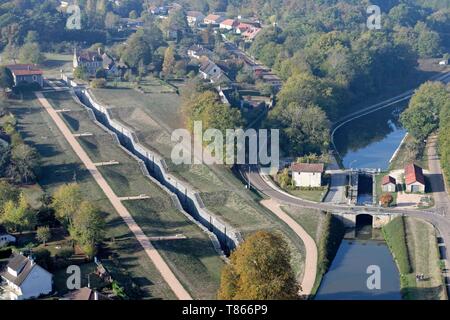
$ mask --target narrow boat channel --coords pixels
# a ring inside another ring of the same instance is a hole
[[[315,298],[319,300],[350,300],[354,299],[371,300],[385,299],[392,300],[401,299],[400,284],[400,274],[390,251],[379,229],[372,229],[372,217],[368,215],[358,215],[356,222],[356,228],[348,231],[340,246],[328,272],[324,276]],[[349,122],[337,131],[335,137],[335,143],[342,161],[343,166],[347,168],[385,170],[389,167],[389,162],[404,137],[406,133],[399,120],[400,113],[405,109],[407,103],[401,103],[386,109],[375,112]],[[373,178],[371,174],[354,173],[358,188],[355,204],[360,206],[373,204]],[[374,268],[380,270],[380,288],[372,288],[368,283]]]

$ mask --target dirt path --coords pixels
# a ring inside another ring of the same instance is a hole
[[[314,286],[317,270],[317,265],[318,255],[317,248],[315,242],[311,236],[293,219],[286,213],[281,209],[280,205],[276,200],[271,199],[261,201],[261,204],[270,210],[279,218],[287,224],[300,238],[303,242],[305,246],[306,255],[305,262],[305,266],[304,271],[303,278],[300,282],[302,287],[301,295],[310,295]]]
[[[46,98],[39,92],[35,92],[36,96],[43,107],[48,113],[68,142],[105,194],[115,209],[126,223],[144,249],[146,253],[163,277],[177,297],[181,300],[192,300],[192,298],[179,281],[166,263],[148,239],[142,230],[134,220],[131,215],[125,207],[96,167],[64,122],[58,115]]]

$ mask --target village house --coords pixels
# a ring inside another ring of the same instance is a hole
[[[425,179],[422,168],[414,164],[410,164],[405,167],[405,178],[406,192],[415,193],[424,193],[425,191]]]
[[[208,58],[205,57],[201,59],[201,64],[199,70],[201,77],[206,80],[206,79],[211,81],[211,83],[226,82],[230,81],[229,80],[224,73],[223,70],[219,67],[212,61]]]
[[[188,49],[187,53],[189,57],[200,60],[202,57],[206,57],[211,58],[213,54],[213,53],[211,50],[207,49],[200,45],[193,45]]]
[[[232,19],[227,19],[221,22],[220,23],[219,28],[222,29],[231,31],[232,30],[240,23],[236,20]]]
[[[36,298],[42,295],[48,294],[52,291],[53,275],[35,263],[35,262],[31,256],[27,257],[21,254],[16,254],[9,261],[4,271],[0,275],[5,284],[2,285],[3,293],[3,297],[12,300],[23,300],[32,298]]]
[[[235,32],[238,34],[242,34],[248,30],[249,30],[255,27],[254,26],[250,24],[240,22],[235,28]]]
[[[251,42],[252,42],[262,29],[260,28],[253,27],[248,29],[242,33],[242,36],[246,41]]]
[[[388,175],[387,175],[383,177],[382,182],[382,191],[385,192],[396,192],[396,179]]]
[[[108,297],[100,293],[99,292],[88,287],[84,287],[77,290],[72,291],[63,296],[64,297],[59,300],[75,300],[79,301],[98,300],[109,300]]]
[[[191,27],[197,27],[204,22],[205,17],[202,12],[198,11],[188,11],[186,15],[188,24]]]
[[[44,84],[43,75],[43,71],[36,66],[38,65],[32,64],[15,64],[13,65],[8,65],[6,66],[10,71],[13,77],[15,87],[19,87],[25,85],[37,84],[42,88]]]
[[[322,175],[324,171],[324,163],[292,163],[290,167],[291,172],[293,181],[296,187],[321,187],[322,183]]]
[[[208,14],[204,19],[204,23],[208,25],[218,25],[225,19],[219,15],[215,14]]]
[[[10,243],[14,243],[16,242],[16,238],[12,235],[6,232],[6,231],[1,225],[0,228],[0,248],[9,245]],[[0,140],[0,145],[3,140],[1,138]]]
[[[101,49],[99,47],[97,51],[86,51],[86,50],[79,52],[75,48],[74,52],[73,63],[73,68],[81,67],[85,70],[90,77],[94,77],[98,70],[104,70],[107,77],[115,77],[122,76],[128,68],[124,63],[120,62],[116,62],[111,56],[106,53],[102,53]]]

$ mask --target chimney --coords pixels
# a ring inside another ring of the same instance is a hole
[[[99,300],[98,297],[98,293],[95,289],[94,291],[94,300]]]

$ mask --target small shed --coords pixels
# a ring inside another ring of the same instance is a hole
[[[396,192],[396,179],[391,176],[387,175],[383,177],[382,182],[382,191],[385,192]]]

